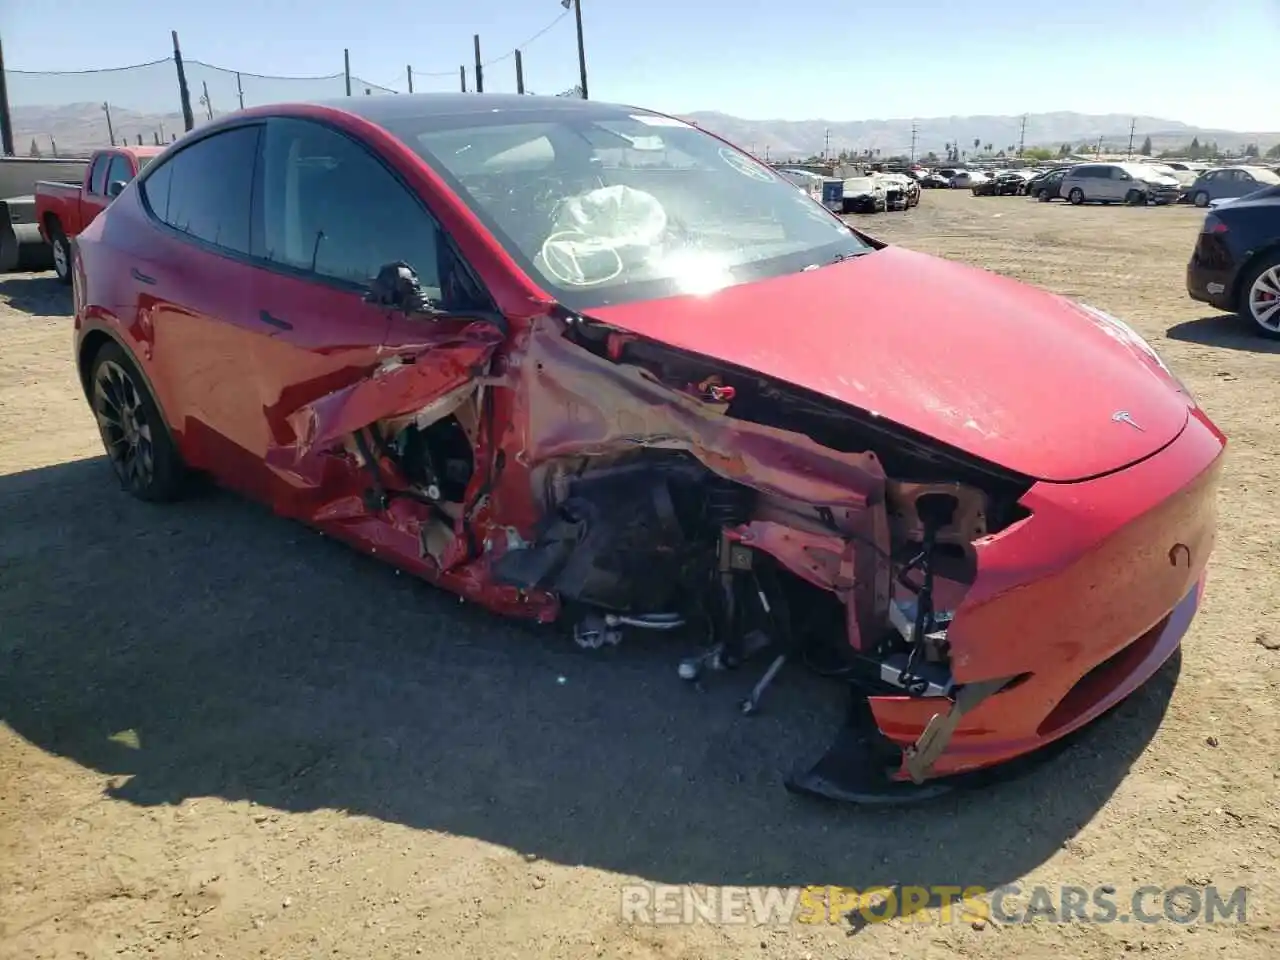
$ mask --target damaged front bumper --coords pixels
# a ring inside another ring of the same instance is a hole
[[[979,575],[949,626],[955,691],[948,697],[869,696],[863,717],[855,717],[821,761],[789,782],[792,789],[839,799],[863,801],[921,798],[942,792],[949,778],[995,766],[1041,749],[1094,721],[1144,684],[1177,649],[1198,608],[1205,584],[1205,567],[1214,543],[1216,486],[1226,444],[1221,434],[1196,412],[1178,438],[1158,454],[1123,471],[1080,484],[1037,484],[1023,499],[1032,516],[978,545]],[[1116,517],[1108,529],[1087,528],[1079,522],[1080,504]]]

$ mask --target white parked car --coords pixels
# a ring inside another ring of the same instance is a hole
[[[970,189],[977,183],[981,183],[986,182],[989,178],[987,175],[979,171],[960,170],[951,178],[951,187],[958,189]]]
[[[892,173],[878,173],[872,175],[885,184],[886,195],[891,209],[896,205],[897,209],[905,210],[919,203],[920,189],[919,184],[913,179],[904,174]]]

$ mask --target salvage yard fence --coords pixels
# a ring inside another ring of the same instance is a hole
[[[482,59],[480,37],[475,36],[470,58],[453,70],[419,70],[409,63],[399,77],[375,83],[353,71],[350,50],[337,51],[335,73],[319,76],[278,76],[231,69],[184,57],[175,31],[172,35],[172,54],[146,63],[92,70],[33,71],[5,69],[0,55],[0,153],[22,157],[76,157],[108,144],[165,144],[202,123],[243,108],[283,102],[449,90],[532,93],[526,86],[525,48],[562,25],[569,13],[568,9],[540,31],[511,50],[488,60]],[[582,96],[581,85],[565,86],[572,77],[573,57],[565,54],[543,59],[543,69],[533,77],[537,92],[561,91],[559,96]]]

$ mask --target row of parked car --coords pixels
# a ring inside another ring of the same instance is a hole
[[[820,175],[804,169],[781,168],[777,172],[833,210],[845,214],[865,214],[907,210],[918,205],[922,186],[915,177],[902,173],[870,171],[863,175],[841,180]]]
[[[1043,170],[1006,170],[991,175],[977,174],[970,187],[974,196],[1025,195],[1044,202],[1061,199],[1076,205],[1090,202],[1140,204],[1189,203],[1205,208],[1245,196],[1267,187],[1280,186],[1280,174],[1268,167],[1242,165],[1194,170],[1179,170],[1170,165],[1136,162],[1094,162]]]

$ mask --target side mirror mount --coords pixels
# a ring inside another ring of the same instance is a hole
[[[401,312],[408,316],[431,321],[442,321],[456,318],[483,320],[491,324],[505,336],[510,332],[506,318],[499,312],[491,308],[472,310],[456,311],[446,308],[444,304],[428,295],[422,287],[414,269],[402,260],[382,266],[362,298],[366,303]]]
[[[117,180],[109,183],[107,190],[107,195],[112,198],[116,197],[124,190],[127,185],[126,181]]]
[[[383,265],[364,296],[365,302],[401,311],[407,314],[418,314],[434,318],[444,312],[438,304],[429,297],[422,288],[416,273],[411,266],[402,261]]]

